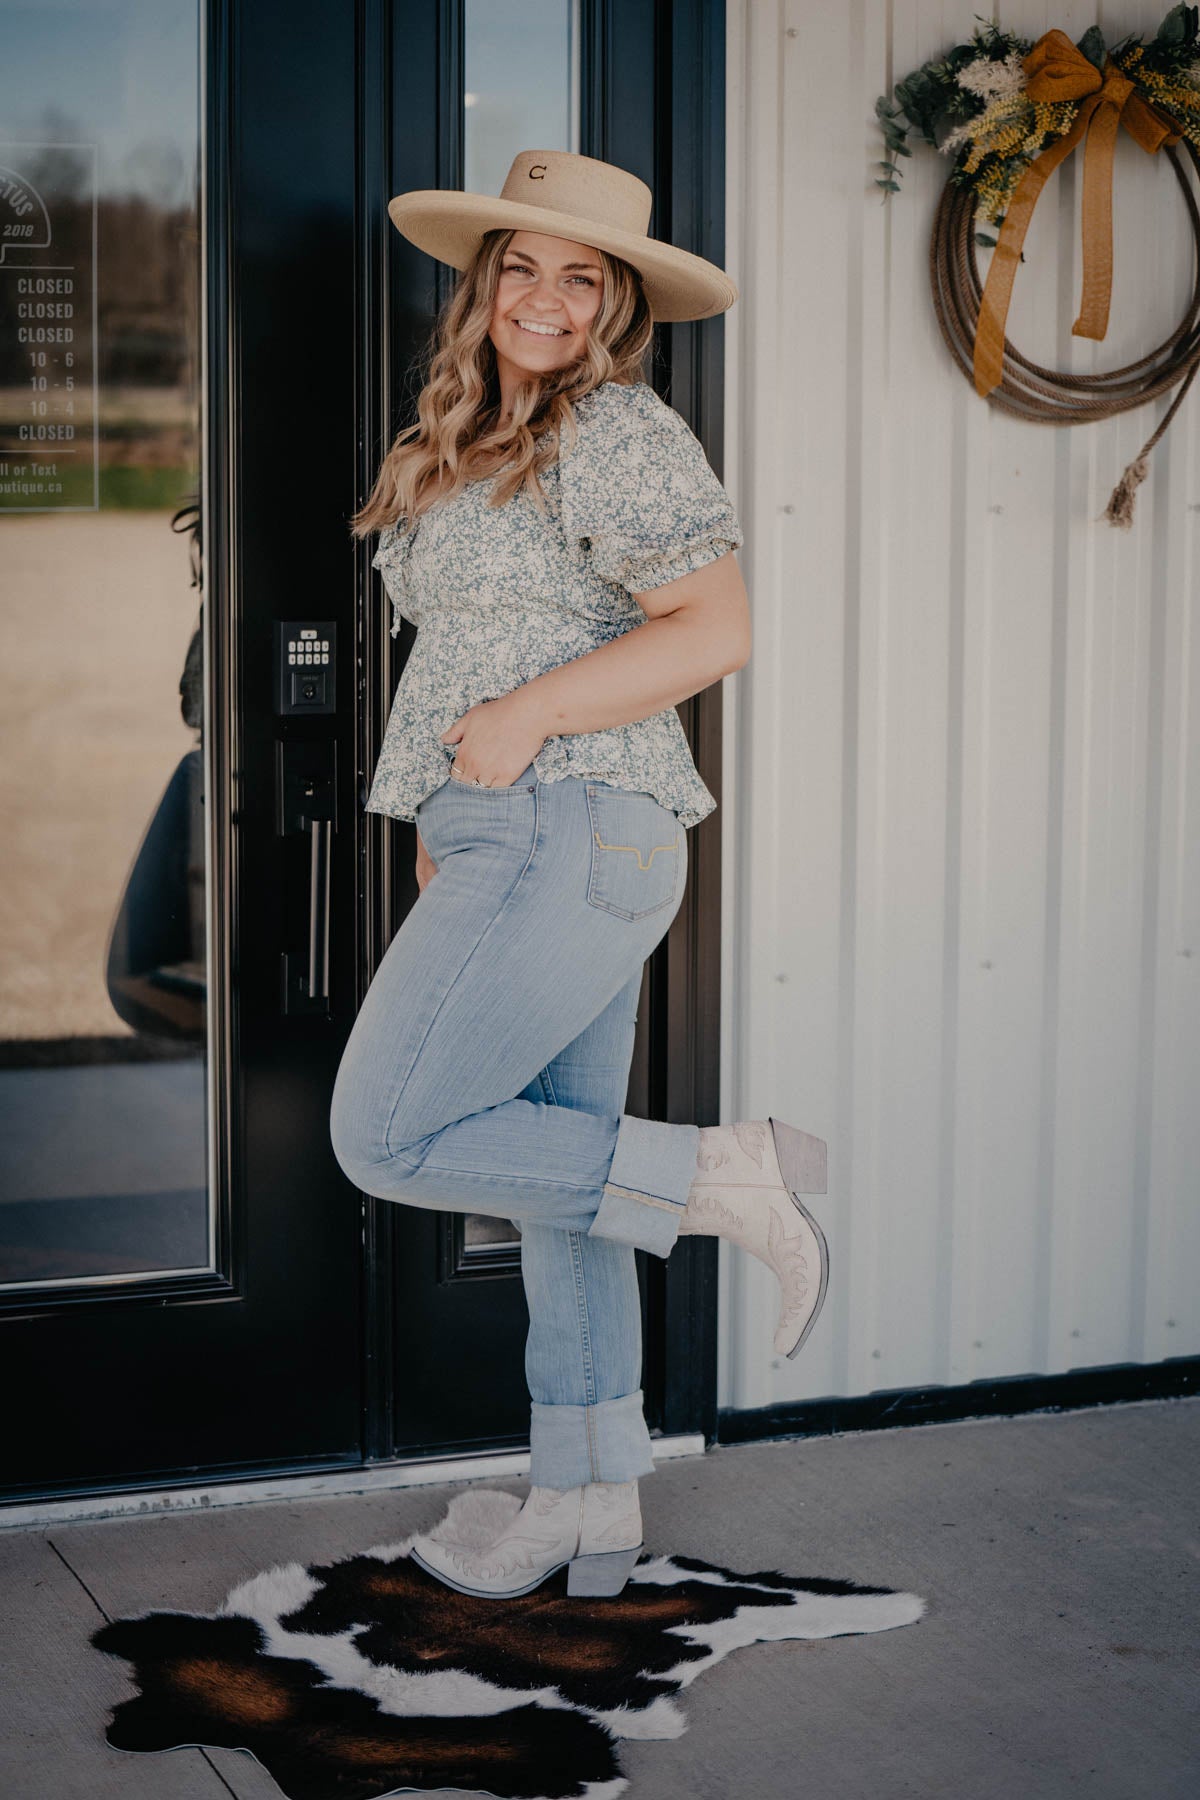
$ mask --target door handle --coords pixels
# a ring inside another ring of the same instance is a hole
[[[331,985],[331,883],[333,835],[336,829],[336,743],[330,739],[316,740],[285,740],[277,743],[277,786],[276,829],[282,838],[308,837],[307,945],[296,929],[301,919],[286,927],[294,950],[281,949],[282,1009],[286,1015],[329,1014]],[[302,874],[288,852],[287,866],[296,902],[292,915],[302,913]]]
[[[310,839],[310,906],[309,921],[308,996],[309,1000],[329,1002],[331,845],[332,823],[327,819],[313,819],[309,821]]]

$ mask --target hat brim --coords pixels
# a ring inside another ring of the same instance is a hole
[[[387,210],[394,226],[411,242],[434,258],[462,271],[469,266],[484,232],[490,229],[525,229],[588,244],[628,261],[642,276],[644,291],[656,321],[679,322],[716,316],[734,305],[739,291],[727,273],[703,257],[642,235],[609,228],[591,220],[541,207],[453,190],[411,190],[391,199]]]

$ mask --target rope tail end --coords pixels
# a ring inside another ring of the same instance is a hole
[[[1128,465],[1112,493],[1103,516],[1111,525],[1127,530],[1132,528],[1137,486],[1146,478],[1149,470],[1149,457],[1143,453]]]

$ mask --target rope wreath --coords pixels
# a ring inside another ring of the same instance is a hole
[[[1023,421],[1057,426],[1090,423],[1138,407],[1178,386],[1167,413],[1118,481],[1102,518],[1127,530],[1132,525],[1135,489],[1147,475],[1149,454],[1170,425],[1200,365],[1200,208],[1176,146],[1182,144],[1200,181],[1200,8],[1176,4],[1148,45],[1133,35],[1107,52],[1099,27],[1091,27],[1077,45],[1055,28],[1032,44],[991,24],[895,85],[896,107],[881,95],[875,110],[892,154],[912,155],[904,139],[914,125],[935,148],[959,153],[936,212],[928,260],[935,315],[947,348],[978,394]],[[1007,311],[1024,239],[1038,197],[1050,175],[1075,148],[1082,147],[1082,299],[1072,334],[1098,341],[1106,335],[1112,279],[1112,172],[1116,137],[1123,127],[1148,155],[1165,150],[1183,193],[1196,249],[1195,282],[1186,314],[1173,334],[1149,353],[1120,368],[1092,375],[1050,370],[1019,353],[1004,334]],[[898,165],[889,161],[878,184],[887,193],[899,192]],[[994,247],[987,277],[981,281],[975,250],[977,242]],[[998,239],[975,230],[980,216],[1000,226]]]
[[[1048,369],[1021,354],[1005,335],[1002,378],[986,397],[1000,409],[1028,422],[1057,426],[1092,423],[1141,406],[1180,384],[1166,415],[1118,480],[1102,518],[1127,530],[1132,526],[1135,490],[1148,473],[1150,453],[1168,429],[1200,365],[1200,209],[1177,149],[1165,149],[1185,197],[1196,250],[1196,280],[1187,311],[1175,331],[1151,352],[1123,367],[1090,376]],[[946,184],[936,213],[930,245],[929,265],[934,311],[944,340],[959,368],[973,384],[975,347],[984,287],[977,262],[974,217],[976,202],[969,188]],[[1185,146],[1200,182],[1200,153],[1185,139]]]

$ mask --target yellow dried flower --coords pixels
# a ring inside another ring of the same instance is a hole
[[[1010,163],[1006,165],[996,165],[989,169],[975,186],[976,217],[993,222],[1006,211],[1012,194],[1023,171],[1023,166]]]
[[[1144,71],[1139,77],[1139,85],[1148,90],[1154,99],[1159,99],[1171,107],[1192,111],[1200,111],[1200,89],[1185,86],[1155,71]]]

